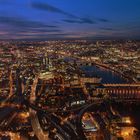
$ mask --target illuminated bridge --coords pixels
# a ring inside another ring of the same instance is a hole
[[[135,83],[133,84],[102,84],[106,87],[139,87],[140,89],[140,84],[138,83],[139,84]]]
[[[140,84],[106,84],[102,85],[104,86],[103,92],[107,94],[108,95],[110,96],[108,97],[113,97],[111,98],[116,97],[122,99],[139,99],[140,101]]]

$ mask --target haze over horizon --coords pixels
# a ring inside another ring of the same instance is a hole
[[[56,39],[112,39],[110,38],[119,39],[140,39],[140,1],[138,0],[94,0],[67,0],[69,1],[61,0],[62,1],[54,0],[21,0],[0,0],[0,40],[9,39],[9,40],[22,39],[28,39],[32,40],[37,39],[43,40]]]

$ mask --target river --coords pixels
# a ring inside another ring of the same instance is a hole
[[[120,83],[120,84],[123,83],[128,83],[126,79],[125,79],[120,75],[118,73],[112,72],[112,71],[105,68],[102,68],[94,65],[92,66],[81,66],[81,70],[83,70],[86,74],[88,76],[94,76],[101,77],[102,79],[101,83],[105,84],[108,83],[115,83],[113,84],[117,83],[115,84]]]

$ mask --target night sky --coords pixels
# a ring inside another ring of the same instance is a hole
[[[0,0],[0,39],[27,39],[32,40],[37,39],[41,40],[58,39],[119,39],[140,39],[140,0]]]

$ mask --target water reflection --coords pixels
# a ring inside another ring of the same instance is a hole
[[[95,66],[81,66],[81,69],[85,72],[87,76],[94,76],[101,77],[102,79],[102,81],[101,82],[105,84],[106,83],[115,83],[113,84],[118,83],[127,83],[127,80],[123,78],[123,77],[118,74],[111,71],[107,69],[101,68],[94,65]]]

